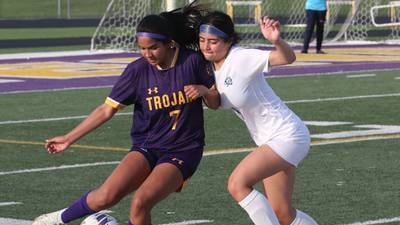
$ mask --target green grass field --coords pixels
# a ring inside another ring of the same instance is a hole
[[[376,71],[374,77],[350,78],[345,74],[325,76],[313,76],[269,78],[268,82],[288,105],[293,110],[309,125],[311,135],[344,132],[347,136],[340,138],[314,138],[310,153],[298,168],[294,197],[294,206],[309,213],[322,225],[352,224],[358,222],[362,225],[379,223],[361,223],[365,221],[383,219],[382,224],[399,224],[398,220],[390,223],[391,218],[399,218],[400,182],[400,131],[379,133],[389,127],[393,130],[400,129],[400,71]],[[21,204],[0,207],[0,217],[30,220],[40,214],[65,207],[85,192],[101,184],[115,166],[115,162],[121,159],[130,145],[129,134],[132,108],[126,109],[106,124],[80,141],[66,153],[49,156],[43,148],[43,143],[46,138],[64,133],[72,128],[107,96],[109,88],[92,89],[0,94],[1,115],[0,124],[0,202],[20,202]],[[228,110],[205,110],[206,130],[206,153],[197,172],[191,180],[189,186],[180,193],[172,195],[153,210],[153,224],[164,224],[195,220],[210,220],[208,224],[223,225],[235,225],[252,224],[246,214],[230,197],[225,188],[227,178],[234,167],[247,153],[222,153],[227,149],[254,148],[253,144],[243,123]],[[112,215],[118,219],[121,225],[127,223],[130,195],[112,209]],[[310,121],[349,122],[330,126],[313,126]],[[108,165],[78,167],[78,165],[111,161]],[[218,155],[207,155],[211,151],[218,151]],[[361,133],[368,130],[372,132],[367,135]],[[350,132],[362,132],[356,136]]]

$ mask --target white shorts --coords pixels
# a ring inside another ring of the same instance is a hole
[[[295,135],[278,135],[274,137],[270,140],[265,143],[267,145],[276,153],[285,160],[291,164],[297,167],[299,163],[303,160],[308,153],[310,148],[310,141],[311,143],[309,132],[306,126],[304,125],[296,127]]]

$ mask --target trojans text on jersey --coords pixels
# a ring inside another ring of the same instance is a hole
[[[151,96],[146,98],[148,104],[148,108],[150,111],[165,108],[172,107],[178,105],[182,105],[193,101],[186,96],[183,91],[176,91],[178,92],[174,92],[167,94],[157,95]],[[151,94],[158,94],[158,91],[153,91],[159,89],[157,88],[150,89],[149,87],[149,90],[154,90],[148,92],[149,96]]]

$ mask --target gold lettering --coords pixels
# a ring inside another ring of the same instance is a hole
[[[148,106],[150,111],[153,110],[152,107],[152,103],[151,105],[152,101],[152,97],[147,97],[146,99],[148,103]]]
[[[154,99],[154,103],[155,109],[161,109],[162,107],[161,100],[160,96],[154,96],[153,99]]]
[[[186,101],[185,100],[185,96],[182,91],[179,91],[178,94],[178,100],[179,100],[178,104],[181,105],[185,103]]]
[[[168,95],[166,94],[165,93],[162,97],[162,99],[163,107],[166,108],[170,106],[170,100]]]
[[[174,106],[178,105],[177,104],[177,97],[175,92],[172,93],[173,100],[171,101],[171,105]]]

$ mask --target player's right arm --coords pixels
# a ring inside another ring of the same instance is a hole
[[[46,140],[45,146],[46,150],[50,153],[58,153],[63,151],[67,149],[71,145],[78,140],[95,129],[100,126],[111,118],[112,118],[114,114],[119,110],[115,108],[105,103],[104,103],[91,112],[82,122],[69,132],[65,135],[54,137],[50,139]]]

